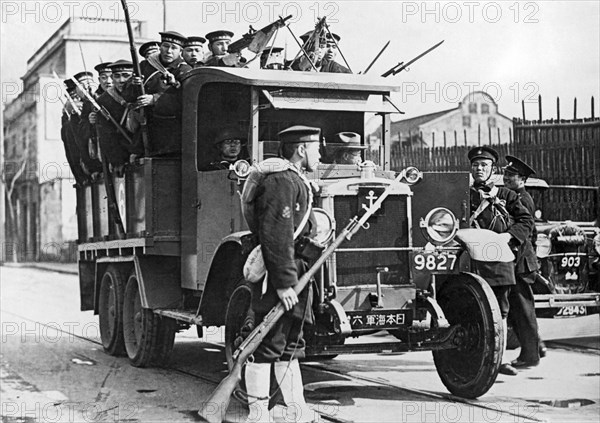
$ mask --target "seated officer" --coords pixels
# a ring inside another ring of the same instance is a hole
[[[209,170],[218,170],[229,169],[230,165],[241,159],[242,147],[246,145],[246,140],[242,133],[235,127],[229,126],[220,130],[214,140],[214,145],[218,152],[218,159],[209,164]]]
[[[360,164],[362,161],[362,152],[368,147],[361,144],[361,137],[359,134],[352,132],[342,132],[334,135],[334,140],[328,144],[328,150],[331,146],[333,154],[333,163],[338,164]]]
[[[282,70],[284,67],[284,58],[282,53],[284,49],[281,47],[274,47],[270,48],[267,48],[262,51],[260,58],[260,69],[267,69]]]
[[[203,46],[206,42],[206,39],[204,37],[196,36],[191,36],[186,39],[183,45],[183,51],[182,56],[186,63],[192,67],[199,66],[203,66],[202,60],[204,56],[204,50]]]

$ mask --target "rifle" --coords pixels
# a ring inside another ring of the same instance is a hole
[[[285,312],[284,304],[280,302],[265,316],[263,321],[256,327],[233,353],[233,365],[229,375],[222,380],[213,393],[202,406],[198,413],[202,420],[211,423],[221,423],[228,408],[231,396],[241,379],[243,366],[249,357],[257,348],[268,333]],[[396,178],[370,207],[363,206],[365,210],[363,216],[356,215],[303,276],[299,280],[298,284],[293,287],[297,295],[301,292],[325,262],[346,239],[350,240],[360,228],[369,229],[367,221],[381,206],[396,184],[405,176],[403,171]]]
[[[390,41],[388,41],[383,47],[372,61],[365,70],[362,74],[366,74],[377,60],[378,60],[382,53],[386,50],[390,43]]]
[[[86,91],[84,87],[73,77],[69,78],[71,79],[81,91],[83,91],[85,98],[92,104],[94,108],[98,111],[109,121],[114,125],[121,134],[129,143],[133,144],[133,141],[130,136],[120,124],[119,124],[105,107],[99,105],[90,93]]]
[[[380,76],[385,77],[391,75],[395,75],[402,71],[415,62],[433,50],[441,45],[445,40],[442,41],[420,54],[411,60],[407,63],[401,62],[394,66],[383,74]]]
[[[81,111],[73,101],[72,97],[68,93],[64,91],[63,84],[62,80],[59,78],[54,69],[52,69],[53,76],[56,81],[59,85],[61,92],[62,96],[61,96],[60,100],[64,107],[63,111],[67,116],[70,120],[70,115],[67,113],[66,108],[67,102],[75,112],[81,117]],[[62,97],[65,97],[68,102],[63,101]]]
[[[239,53],[246,48],[252,52],[257,54],[261,53],[265,45],[268,43],[272,36],[273,32],[286,25],[286,21],[292,18],[292,15],[289,15],[284,18],[280,17],[275,21],[257,31],[250,26],[248,33],[244,34],[241,38],[228,45],[228,53]]]
[[[309,70],[305,63],[300,62],[298,65],[298,69],[293,68],[293,65],[299,60],[302,54],[314,70],[318,72],[317,66],[320,66],[320,62],[316,63],[312,61],[311,54],[314,54],[317,50],[321,48],[321,44],[323,44],[324,33],[326,25],[326,16],[317,21],[314,29],[304,44],[300,46],[300,51],[289,65],[289,68],[304,71]],[[300,45],[297,39],[296,42]]]
[[[136,49],[134,44],[134,40],[128,8],[126,0],[121,0],[122,5],[127,28],[130,50],[135,76],[143,78],[138,58]],[[147,155],[150,150],[145,106],[140,109],[140,123],[142,139],[145,155]],[[143,83],[140,86],[140,91],[141,95],[145,95],[145,89]]]

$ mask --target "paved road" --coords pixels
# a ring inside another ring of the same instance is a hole
[[[97,319],[92,313],[79,311],[77,278],[73,275],[44,271],[37,269],[0,267],[0,300],[2,339],[0,361],[2,423],[46,421],[56,422],[123,421],[132,422],[167,421],[196,421],[196,411],[226,372],[222,347],[222,330],[208,329],[203,339],[198,339],[194,329],[179,333],[169,369],[140,369],[130,366],[126,358],[107,356],[99,343]],[[437,376],[430,352],[341,356],[328,362],[304,363],[303,368],[306,396],[313,407],[323,413],[329,421],[384,422],[401,421],[506,422],[549,421],[596,422],[600,416],[600,355],[581,346],[575,348],[554,343],[548,355],[537,368],[523,372],[516,377],[500,376],[490,391],[477,401],[465,401],[448,394]],[[227,415],[227,421],[244,421],[246,410],[239,402],[233,401]],[[390,341],[384,333],[369,337],[372,342]],[[587,317],[586,329],[598,323],[598,315]],[[507,359],[515,358],[519,351],[508,351]]]

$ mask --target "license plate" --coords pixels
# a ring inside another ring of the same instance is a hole
[[[586,306],[567,306],[559,309],[559,311],[555,314],[554,318],[561,318],[568,317],[583,316],[587,314],[587,310]]]
[[[587,264],[587,256],[583,255],[566,254],[564,255],[554,257],[554,262],[557,269],[556,282],[560,284],[579,282],[580,275]]]
[[[428,273],[432,274],[437,273],[454,273],[458,272],[458,256],[455,252],[441,251],[435,251],[431,252],[414,252],[412,256],[413,269],[417,272],[422,273]]]
[[[380,329],[393,328],[397,328],[398,326],[409,325],[412,321],[412,310],[387,310],[379,312],[375,310],[371,310],[367,311],[359,311],[347,312],[350,324],[353,329],[376,328]]]

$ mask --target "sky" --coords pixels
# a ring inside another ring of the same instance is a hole
[[[521,116],[521,100],[525,101],[527,118],[538,118],[537,97],[543,97],[543,119],[556,118],[556,98],[560,97],[562,118],[573,117],[573,97],[578,99],[578,117],[590,117],[590,97],[595,97],[595,116],[600,115],[600,1],[393,1],[322,1],[249,1],[241,2],[166,0],[166,28],[188,35],[203,35],[215,29],[229,29],[235,33],[234,39],[247,32],[249,24],[258,30],[281,15],[292,14],[290,29],[298,36],[313,28],[318,17],[326,16],[331,30],[341,36],[340,48],[354,73],[364,70],[389,39],[389,46],[368,74],[381,74],[399,62],[406,62],[440,41],[445,40],[441,46],[410,66],[409,70],[387,78],[401,90],[393,96],[394,101],[405,113],[402,119],[453,108],[471,91],[485,90],[498,104],[499,112],[511,118]],[[73,1],[9,1],[1,0],[1,77],[3,89],[2,102],[10,101],[15,95],[7,95],[5,88],[14,85],[25,72],[27,59],[71,16],[86,16],[92,26],[97,18],[123,18],[119,0]],[[163,1],[129,0],[131,18],[147,21],[149,37],[163,29]],[[276,45],[288,46],[290,57],[297,49],[288,30],[284,29],[277,36]]]

